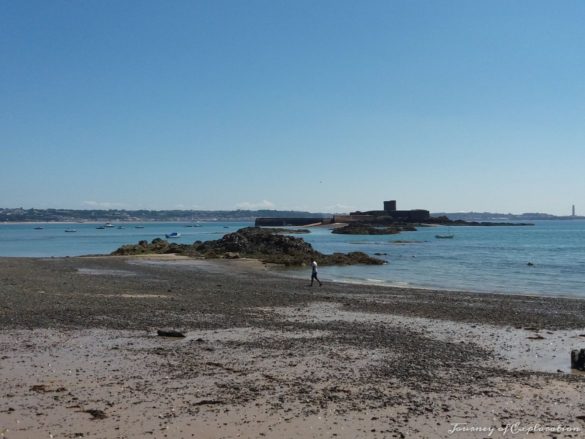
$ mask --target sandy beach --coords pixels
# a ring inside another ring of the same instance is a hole
[[[197,260],[173,257],[81,257],[77,258],[0,258],[0,438],[297,438],[390,438],[583,437],[585,426],[585,374],[570,370],[570,350],[585,348],[585,301],[580,299],[498,295],[395,288],[325,282],[324,287],[308,287],[308,280],[287,278],[254,260]],[[182,331],[184,338],[157,336],[160,329]]]

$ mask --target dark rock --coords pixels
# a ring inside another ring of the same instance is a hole
[[[84,410],[84,412],[90,414],[94,420],[107,418],[107,416],[104,411],[96,409],[87,409],[89,410]]]
[[[35,385],[31,386],[30,390],[39,393],[45,393],[49,391],[44,384],[40,384],[42,385]]]
[[[338,228],[333,230],[332,233],[337,234],[367,235],[378,235],[397,234],[404,229],[398,226],[386,227],[376,227],[361,223],[352,223],[344,227]]]
[[[474,221],[467,221],[460,219],[456,220],[452,220],[445,216],[440,216],[438,217],[432,217],[424,221],[425,223],[430,224],[435,224],[453,226],[519,226],[534,226],[534,223],[505,222],[494,222],[484,221],[480,222]]]
[[[185,337],[185,336],[182,332],[174,330],[158,330],[157,332],[158,336],[167,337]]]
[[[571,353],[571,368],[574,369],[581,370],[581,371],[585,370],[585,349],[581,349],[579,350],[572,350]]]
[[[297,229],[275,228],[269,228],[263,227],[262,230],[268,231],[275,234],[307,234],[311,233],[311,231],[307,229]]]
[[[224,401],[220,400],[203,400],[196,402],[192,403],[192,405],[196,406],[207,405],[213,405],[224,404]]]
[[[314,250],[312,246],[301,238],[281,234],[279,229],[264,229],[257,227],[247,227],[226,235],[218,240],[202,242],[196,242],[192,245],[169,243],[159,238],[155,239],[146,247],[139,245],[125,245],[114,251],[111,255],[128,255],[148,253],[161,254],[172,253],[209,258],[230,258],[243,257],[254,258],[266,263],[282,264],[288,266],[308,265],[313,258],[320,265],[342,265],[361,264],[380,265],[386,263],[383,260],[371,257],[361,252],[353,252],[348,254],[336,253],[332,255],[326,255]]]

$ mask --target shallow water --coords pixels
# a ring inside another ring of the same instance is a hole
[[[534,226],[520,227],[423,227],[415,232],[404,232],[398,235],[376,236],[335,235],[326,228],[312,228],[310,234],[299,235],[322,253],[362,251],[386,260],[388,264],[380,266],[320,267],[320,276],[325,280],[472,291],[524,294],[576,296],[585,297],[585,221],[580,220],[564,221],[537,221]],[[159,223],[123,224],[121,228],[95,229],[101,224],[42,224],[43,230],[35,230],[36,224],[0,224],[0,256],[48,257],[53,256],[75,256],[87,254],[107,254],[124,244],[164,237],[166,233],[179,232],[183,235],[173,242],[189,244],[197,240],[211,240],[253,224],[241,222],[236,223],[211,222],[200,223],[198,227],[187,227],[188,223]],[[287,271],[296,276],[310,276],[306,268]],[[456,235],[453,239],[436,239],[434,235],[448,233]],[[75,233],[66,233],[65,229],[77,229]]]
[[[151,241],[156,238],[166,239],[164,235],[174,232],[181,233],[180,237],[171,241],[177,243],[190,244],[197,240],[206,241],[220,238],[227,233],[234,232],[240,228],[253,225],[247,222],[209,222],[196,225],[186,223],[114,223],[114,228],[96,229],[104,224],[79,223],[75,224],[6,224],[0,224],[0,256],[44,257],[57,256],[76,256],[92,254],[108,254],[125,244],[134,244],[141,240]],[[73,229],[77,232],[64,232]],[[35,227],[43,228],[35,231]]]
[[[351,282],[383,284],[487,292],[578,296],[585,297],[585,220],[568,221],[539,221],[533,226],[485,227],[434,227],[419,228],[417,232],[405,232],[398,235],[370,236],[335,235],[326,230],[316,230],[304,238],[318,250],[326,253],[337,252],[362,251],[386,260],[388,264],[380,266],[320,267],[320,275],[325,279],[333,279]],[[436,239],[435,234],[454,233],[454,239]]]

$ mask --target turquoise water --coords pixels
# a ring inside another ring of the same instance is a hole
[[[190,244],[197,240],[204,241],[218,239],[226,234],[251,225],[251,223],[235,222],[211,222],[199,223],[199,227],[187,227],[188,223],[127,223],[121,224],[113,223],[114,227],[100,230],[95,228],[103,224],[91,224],[87,223],[79,224],[0,224],[0,256],[44,257],[51,256],[75,256],[93,254],[108,254],[125,244],[134,244],[141,240],[151,241],[156,238],[166,239],[165,234],[176,232],[181,234],[180,238],[171,240],[177,243]],[[72,228],[77,232],[69,233],[64,231]],[[39,226],[44,228],[41,230],[34,230]]]
[[[324,228],[314,228],[310,234],[299,235],[323,253],[363,251],[369,254],[387,253],[379,257],[389,261],[385,266],[320,267],[320,275],[323,279],[420,287],[520,294],[560,295],[585,297],[585,220],[569,221],[539,221],[530,227],[454,227],[449,230],[445,227],[421,228],[417,231],[385,236],[366,236],[336,235]],[[42,224],[43,230],[35,230],[33,224],[0,224],[0,256],[72,256],[88,254],[107,254],[124,244],[164,237],[165,233],[179,232],[183,235],[174,242],[191,243],[196,240],[211,241],[251,223],[201,223],[201,227],[189,227],[179,223],[143,223],[144,228],[135,228],[136,224],[123,224],[124,229],[111,228],[103,230],[96,229],[97,224]],[[449,232],[455,235],[454,239],[436,239],[434,235]],[[292,274],[303,276],[308,275],[307,269],[293,270]],[[77,229],[76,233],[66,233],[65,229]]]
[[[323,278],[337,279],[352,282],[362,282],[434,288],[503,293],[577,296],[585,297],[585,221],[576,220],[572,221],[537,221],[534,226],[494,227],[436,227],[420,228],[415,232],[404,232],[398,235],[380,236],[359,236],[331,235],[327,230],[319,230],[304,238],[317,249],[325,253],[361,250],[371,255],[378,253],[388,254],[379,257],[389,261],[385,266],[335,267],[321,267],[320,273]],[[436,239],[435,234],[454,233],[454,239]]]

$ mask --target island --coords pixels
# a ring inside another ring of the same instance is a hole
[[[258,217],[255,222],[256,226],[272,227],[279,226],[283,227],[290,226],[340,225],[342,226],[333,228],[332,233],[339,234],[368,235],[375,235],[396,234],[402,231],[416,231],[416,227],[423,227],[433,225],[456,226],[532,226],[532,223],[518,222],[465,221],[461,219],[453,220],[444,215],[433,217],[427,209],[398,210],[396,200],[383,201],[383,210],[363,211],[355,211],[345,215],[334,215],[330,218],[322,218],[318,221],[314,216],[308,217]]]
[[[312,246],[301,238],[285,235],[278,229],[265,229],[257,227],[246,227],[232,233],[227,234],[220,239],[203,242],[199,241],[189,244],[170,243],[158,237],[151,242],[143,240],[136,244],[125,245],[114,251],[112,255],[122,256],[146,254],[174,254],[195,257],[213,259],[221,258],[228,259],[248,258],[257,259],[265,263],[281,264],[285,266],[299,266],[308,265],[313,259],[320,265],[348,265],[357,264],[380,265],[387,262],[383,260],[371,257],[362,252],[334,253],[329,255],[316,251]]]

